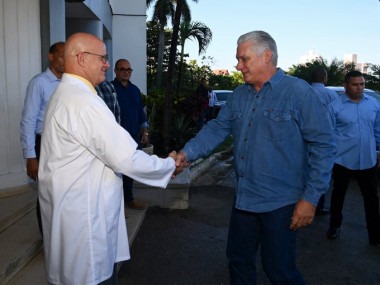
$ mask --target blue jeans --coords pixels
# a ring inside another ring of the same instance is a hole
[[[296,242],[297,232],[289,229],[295,204],[292,204],[270,212],[260,213],[255,213],[239,210],[233,207],[231,215],[227,248],[227,256],[229,260],[230,278],[231,284],[245,284],[250,285],[257,284],[256,261],[256,256],[259,246],[261,246],[261,256],[263,268],[266,274],[273,284],[289,284],[293,285],[306,284],[302,276],[296,266]]]

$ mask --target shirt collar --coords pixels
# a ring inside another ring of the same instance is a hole
[[[356,103],[347,96],[345,92],[342,96],[343,97],[342,100],[343,103],[348,102],[348,101]],[[358,102],[361,102],[363,99],[368,100],[368,95],[366,95],[363,91],[362,99]]]
[[[46,70],[46,74],[49,80],[54,81],[58,81],[56,80],[60,81],[60,79],[56,77],[56,75],[52,72],[50,68],[48,67]]]
[[[278,85],[281,80],[285,75],[281,68],[278,68],[276,73],[267,81],[263,84],[263,87],[267,85],[269,85],[273,88],[277,85]],[[253,86],[253,85],[246,83],[246,84],[248,87],[249,91],[253,91],[252,90],[256,92]]]
[[[267,81],[272,87],[273,88],[277,85],[278,85],[281,80],[285,75],[281,68],[278,68],[277,72]]]
[[[116,84],[126,88],[127,87],[131,85],[132,84],[130,80],[128,80],[128,83],[125,87],[115,76],[114,81]]]
[[[310,84],[312,85],[310,86],[322,88],[323,87],[324,88],[325,87],[323,83],[319,83],[315,82]]]
[[[88,86],[94,94],[98,94],[97,93],[93,85],[86,79],[78,75],[69,73],[66,73],[66,74],[74,77],[80,80]]]

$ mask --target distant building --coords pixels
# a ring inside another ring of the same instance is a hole
[[[219,69],[217,70],[213,70],[212,72],[216,75],[230,75],[229,71],[226,69]]]
[[[345,54],[344,57],[344,64],[354,63],[355,65],[355,69],[359,71],[364,74],[368,74],[369,72],[369,67],[368,63],[358,63],[357,60],[357,54]]]
[[[345,54],[343,60],[344,64],[353,63],[355,64],[355,69],[363,73],[364,74],[368,74],[369,72],[369,65],[366,63],[358,63],[357,60],[357,54]],[[304,55],[299,58],[299,64],[305,64],[309,62],[311,62],[320,57],[320,55],[315,51],[317,50],[311,49],[313,50],[309,50],[308,54]]]
[[[357,54],[345,54],[344,57],[344,64],[349,63],[355,63],[356,65],[357,61]]]
[[[316,50],[312,49],[313,50],[309,50],[308,54],[306,55],[301,56],[299,59],[299,63],[301,64],[305,64],[309,62],[311,62],[318,58],[319,57],[321,56],[317,54]]]

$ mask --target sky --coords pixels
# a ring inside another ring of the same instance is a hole
[[[342,61],[345,54],[357,54],[357,63],[365,63],[380,64],[380,0],[245,0],[198,0],[198,4],[191,0],[187,0],[190,6],[192,15],[192,21],[200,21],[210,28],[213,34],[213,39],[205,53],[198,57],[198,46],[196,40],[185,42],[185,53],[189,53],[190,59],[196,59],[199,65],[203,56],[212,57],[214,61],[207,60],[203,62],[210,65],[212,69],[227,69],[231,72],[236,70],[236,41],[240,35],[255,30],[262,30],[267,32],[273,37],[277,44],[278,54],[278,66],[286,71],[293,65],[299,64],[299,58],[313,49],[330,63],[335,58]],[[151,8],[148,12],[148,20],[151,20]]]

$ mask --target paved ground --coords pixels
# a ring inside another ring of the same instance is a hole
[[[145,219],[131,249],[131,260],[123,264],[119,273],[119,284],[138,285],[178,285],[197,284],[203,285],[224,284],[229,284],[228,268],[225,253],[229,219],[234,193],[235,176],[232,169],[231,158],[219,163],[206,174],[198,178],[191,186],[189,210],[169,210],[156,207],[149,209]],[[308,284],[313,285],[373,285],[380,284],[380,248],[369,247],[364,220],[364,210],[361,196],[355,182],[353,181],[346,197],[344,212],[344,219],[340,239],[333,241],[327,240],[325,232],[328,226],[328,215],[317,217],[311,226],[300,230],[298,238],[298,265]],[[259,285],[270,284],[258,264]]]

